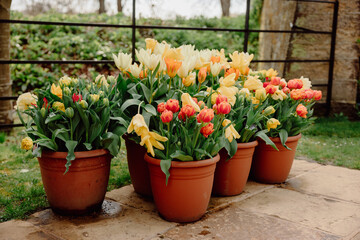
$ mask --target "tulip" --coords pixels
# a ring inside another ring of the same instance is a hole
[[[118,56],[117,57],[114,53],[113,56],[113,57],[115,64],[119,70],[124,71],[126,71],[127,68],[128,70],[131,64],[132,60],[132,59],[130,54],[126,54],[126,53],[119,52]]]
[[[21,94],[18,98],[16,103],[16,107],[14,107],[20,111],[24,111],[28,109],[31,106],[36,104],[37,99],[36,95],[30,94],[32,93],[26,92],[28,93]]]
[[[192,98],[197,105],[198,103],[198,99],[194,97],[192,97]]]
[[[188,87],[194,85],[196,80],[196,74],[197,73],[194,72],[190,73],[187,77],[183,78],[182,77],[182,82],[184,85],[184,86]]]
[[[318,90],[314,90],[314,99],[317,100],[321,100],[322,96],[322,92]]]
[[[210,123],[205,126],[201,128],[200,132],[205,138],[209,138],[207,137],[214,132],[213,125],[214,127],[213,123]]]
[[[150,49],[146,50],[144,49],[140,49],[139,52],[136,48],[135,53],[136,51],[136,56],[141,64],[144,66],[148,66],[149,64],[150,57],[151,51]]]
[[[88,108],[88,104],[85,100],[81,100],[79,103],[80,105],[83,109],[87,109]]]
[[[226,96],[222,95],[218,95],[216,99],[216,104],[218,105],[222,102],[227,102],[228,100]]]
[[[247,79],[244,84],[244,88],[248,88],[250,91],[259,89],[259,88],[263,87],[263,83],[258,79],[258,76],[248,76]]]
[[[104,106],[107,107],[109,106],[109,99],[108,98],[104,98],[103,101]]]
[[[213,77],[214,75],[214,77],[218,76],[221,70],[222,65],[220,64],[222,63],[217,62],[215,63],[211,62],[210,65],[210,71]]]
[[[33,148],[33,142],[31,138],[29,137],[24,137],[26,138],[22,139],[21,144],[21,149],[28,150],[29,150]]]
[[[236,100],[236,95],[238,91],[238,88],[234,86],[233,87],[229,87],[221,86],[221,87],[217,89],[217,92],[222,95],[224,95],[228,98],[228,102],[233,106],[235,104]],[[216,101],[216,98],[215,99]]]
[[[234,54],[229,54],[229,55],[232,60],[233,61],[229,63],[231,67],[235,69],[239,69],[239,72],[243,75],[248,75],[249,69],[249,65],[254,56],[253,54],[249,55],[248,53],[241,52],[243,53],[238,53],[238,51],[236,51],[232,53]]]
[[[304,92],[306,96],[306,99],[310,99],[309,100],[313,98],[314,96],[314,91],[310,89],[305,89]]]
[[[164,110],[166,111],[163,111],[160,117],[163,123],[167,123],[171,122],[171,121],[173,118],[173,112],[168,110]]]
[[[148,69],[152,71],[156,69],[155,68],[159,65],[159,62],[161,66],[162,58],[162,56],[161,55],[151,54],[148,59],[148,61],[144,64]],[[160,66],[159,69],[161,72],[162,68]],[[174,77],[176,74],[175,72],[175,74]]]
[[[225,73],[224,77],[226,77],[231,74],[234,73],[235,73],[235,82],[239,77],[240,73],[239,69],[231,68],[229,68]]]
[[[303,85],[302,88],[305,89],[310,89],[312,87],[311,80],[310,82],[309,78],[304,78],[302,75],[300,79],[301,80]]]
[[[255,97],[253,97],[251,98],[252,104],[256,105],[260,104],[260,100]]]
[[[146,71],[142,70],[141,71],[139,77],[141,79],[148,77],[147,76],[147,71],[145,70]]]
[[[181,109],[182,114],[188,117],[190,117],[194,115],[196,111],[195,110],[193,106],[189,105],[184,105]]]
[[[265,76],[266,74],[266,78],[268,79],[272,79],[270,78],[275,77],[278,75],[278,72],[272,68],[271,68],[267,70]]]
[[[43,108],[49,108],[50,107],[47,99],[46,98],[45,96],[43,99],[44,105],[43,103]]]
[[[63,76],[65,77],[61,77],[59,81],[59,85],[62,86],[69,86],[71,83],[71,78],[67,76]]]
[[[175,60],[171,58],[165,58],[165,61],[167,69],[167,73],[171,78],[175,77],[176,74],[180,67],[181,67],[182,63],[182,62]]]
[[[186,119],[186,116],[184,112],[180,111],[178,115],[179,120],[184,121],[185,123]]]
[[[130,71],[131,73],[135,78],[139,78],[140,75],[142,71],[143,66],[142,65],[142,64],[139,65],[135,63],[131,65],[130,65],[129,69],[129,73]]]
[[[230,120],[226,119],[222,122],[222,126],[224,127],[228,126],[225,130],[225,138],[227,138],[229,142],[232,142],[234,138],[236,139],[240,138],[240,136],[239,134],[234,127]]]
[[[210,59],[211,63],[220,63],[221,57],[219,56],[212,56]]]
[[[239,94],[245,96],[246,98],[250,96],[250,92],[249,89],[245,88],[242,88],[239,92]]]
[[[132,133],[130,132],[135,131],[139,136],[144,132],[149,132],[149,130],[143,117],[141,114],[136,114],[132,119],[128,127],[127,132],[128,133]]]
[[[157,44],[158,43],[157,40],[150,38],[146,38],[145,41],[146,45],[146,49],[150,49],[152,53],[154,51],[155,47]]]
[[[280,125],[280,123],[277,119],[273,118],[270,118],[267,122],[267,128],[269,132],[271,130],[269,129],[273,129],[277,128],[278,125]]]
[[[307,118],[306,114],[308,113],[307,109],[304,105],[300,104],[299,104],[296,109],[296,111],[297,115],[303,118]]]
[[[263,84],[263,88],[266,88],[269,84],[270,86],[270,82],[264,82]]]
[[[203,101],[199,101],[198,104],[199,107],[201,108],[205,107],[205,103]]]
[[[61,99],[62,99],[62,90],[60,86],[56,86],[55,84],[52,84],[51,89],[51,93],[55,95]]]
[[[157,107],[157,111],[160,113],[164,112],[166,109],[166,104],[164,102],[160,102],[162,103],[159,103]]]
[[[292,90],[290,93],[290,97],[294,100],[298,100],[302,99],[303,95],[303,92],[301,90],[297,89],[298,90]]]
[[[274,94],[271,95],[271,98],[275,100],[280,100],[282,101],[287,98],[287,96],[284,92],[280,90],[276,90]]]
[[[69,87],[64,87],[63,90],[63,94],[68,95],[68,96],[71,95],[71,91]]]
[[[46,115],[46,110],[43,106],[40,110],[41,115],[44,119]]]
[[[280,85],[281,81],[280,77],[271,77],[270,85],[271,84],[273,85],[276,86]]]
[[[71,117],[72,119],[74,115],[74,111],[72,107],[68,107],[67,109],[66,107],[65,114],[66,116],[71,119]]]
[[[287,87],[285,87],[281,90],[286,94],[290,93],[290,89]]]
[[[207,74],[207,68],[205,67],[201,67],[203,68],[200,68],[198,75],[198,79],[199,83],[203,83],[205,81]]]
[[[211,109],[203,108],[205,109],[202,109],[199,113],[197,117],[197,121],[200,123],[202,122],[206,122],[206,123],[211,121],[214,117],[214,111]]]
[[[263,114],[266,116],[270,115],[276,112],[275,111],[275,110],[273,106],[269,106],[263,110]]]
[[[99,100],[100,96],[101,95],[95,94],[90,94],[90,98],[93,103],[95,103]]]
[[[74,93],[72,97],[72,99],[74,103],[82,100],[82,95],[80,94],[78,95]]]
[[[143,146],[145,145],[147,149],[147,152],[151,154],[154,158],[155,157],[155,153],[153,147],[154,147],[160,150],[164,150],[164,146],[158,141],[160,141],[164,142],[168,140],[168,138],[162,136],[154,132],[147,131],[143,131],[141,135],[141,140],[140,145]]]
[[[263,101],[267,98],[265,97],[267,97],[265,88],[260,88],[255,91],[255,96],[258,100]]]
[[[285,79],[281,79],[280,82],[280,84],[281,88],[285,88],[287,85],[287,83]]]
[[[291,81],[290,79],[287,85],[289,89],[301,89],[303,87],[303,83],[302,80],[298,79],[292,79]]]
[[[231,87],[235,85],[235,79],[236,75],[237,74],[233,73],[224,78],[222,78],[219,80],[220,84],[220,86],[225,87]]]
[[[226,114],[230,113],[231,109],[231,105],[227,102],[221,102],[217,107],[217,114]]]
[[[278,89],[274,86],[270,84],[265,88],[267,94],[274,94],[276,91]]]
[[[194,108],[196,112],[199,112],[200,110],[200,108],[188,93],[183,93],[181,96],[181,101],[183,106],[186,105],[190,105]]]
[[[52,107],[57,110],[60,111],[65,112],[65,107],[63,103],[57,101],[53,103]]]
[[[174,113],[178,112],[180,108],[179,105],[179,101],[175,99],[169,99],[168,101],[167,99],[166,105],[166,109],[173,112]]]

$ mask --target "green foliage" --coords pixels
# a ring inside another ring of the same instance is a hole
[[[4,143],[6,138],[6,133],[4,132],[0,132],[0,144]]]
[[[131,53],[131,40],[132,34],[130,29],[122,28],[111,28],[41,25],[35,25],[11,24],[11,59],[24,60],[112,60],[112,54],[121,51],[125,53]],[[31,64],[19,65],[11,64],[11,77],[13,81],[13,93],[22,93],[38,87],[46,87],[64,75],[73,75],[85,77],[94,77],[96,72],[109,75],[118,72],[113,64],[86,65],[82,64],[49,64],[35,65]],[[138,29],[136,33],[137,47],[145,47],[144,38],[152,37],[160,41],[164,40],[176,47],[185,44],[194,44],[197,49],[219,49],[224,48],[226,53],[243,50],[244,33],[228,32],[167,30],[155,29]],[[83,22],[118,24],[131,24],[131,18],[120,14],[109,16],[102,14],[85,14],[71,15],[52,12],[35,16],[27,16],[17,12],[11,12],[11,19],[18,19],[44,21]],[[139,19],[137,24],[152,25],[198,27],[234,28],[244,28],[244,16],[229,18],[209,18],[199,17],[187,20],[178,16],[175,20]],[[249,38],[249,52],[256,55],[258,46],[258,33],[250,33]],[[250,28],[259,28],[258,16],[258,8],[254,7],[253,13],[254,17],[250,22]]]

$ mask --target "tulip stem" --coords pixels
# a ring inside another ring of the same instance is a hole
[[[73,126],[72,119],[70,119],[70,131],[71,137],[70,135],[72,141],[73,139]]]
[[[166,152],[166,158],[168,159],[169,158],[168,153],[169,155],[169,149],[170,145],[169,147],[170,142],[168,139],[167,143]],[[167,133],[169,140],[171,136],[170,133],[170,123],[167,123],[167,125],[168,135]]]
[[[144,104],[144,101],[143,101],[141,101],[138,107],[138,114],[140,114],[140,108],[143,102]]]
[[[172,78],[170,78],[169,83],[169,92],[171,88],[171,82]]]
[[[199,85],[198,92],[200,92],[201,85],[202,83],[200,81]]]

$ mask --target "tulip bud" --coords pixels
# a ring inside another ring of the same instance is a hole
[[[88,108],[88,104],[85,100],[81,100],[79,103],[80,105],[83,109],[87,109]]]
[[[109,99],[108,98],[104,98],[103,101],[104,106],[108,107],[109,105]]]
[[[71,117],[72,119],[74,115],[74,111],[72,107],[68,107],[67,109],[66,107],[65,114],[66,116],[71,119]]]
[[[165,110],[161,115],[160,117],[163,123],[169,123],[173,118],[173,112],[168,110]]]
[[[91,83],[90,85],[89,83],[86,87],[86,89],[90,91],[90,90],[92,87]]]
[[[157,107],[157,111],[160,113],[164,112],[166,109],[166,104],[164,102],[160,102],[162,103],[159,103]]]
[[[267,116],[271,114],[275,113],[275,110],[273,106],[268,106],[263,112],[264,115]]]
[[[307,118],[307,116],[306,116],[308,112],[306,107],[304,105],[300,104],[299,104],[296,109],[296,111],[297,115],[303,118]]]
[[[104,95],[104,91],[100,90],[102,91],[99,91],[100,98],[101,97],[105,96]]]
[[[255,95],[255,96],[258,100],[263,101],[266,99],[266,92],[265,88],[260,88],[256,90]]]
[[[231,105],[227,102],[221,102],[217,107],[217,114],[226,114],[230,113],[231,109]]]
[[[71,90],[67,87],[66,86],[63,90],[63,93],[66,95],[71,95]]]
[[[209,109],[205,108],[201,110],[197,117],[197,120],[199,123],[204,122],[210,122],[214,117],[214,113],[213,109]]]
[[[101,95],[95,94],[90,94],[90,98],[93,103],[95,103],[99,100],[100,96]]]
[[[43,106],[40,111],[42,117],[45,118],[46,114],[46,110]]]
[[[203,134],[204,137],[206,138],[211,134],[214,132],[213,125],[214,127],[213,123],[209,123],[209,124],[201,128],[200,133]]]
[[[107,79],[108,84],[114,85],[116,82],[116,80],[114,76],[108,76]]]
[[[216,99],[216,104],[218,105],[222,102],[227,102],[228,100],[226,96],[224,95],[218,95]]]
[[[179,103],[179,101],[175,99],[169,99],[166,103],[166,109],[173,112],[174,113],[178,112],[180,108]]]

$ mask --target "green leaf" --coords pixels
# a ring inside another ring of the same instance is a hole
[[[144,107],[146,111],[155,116],[157,115],[157,111],[156,111],[155,107],[150,104],[146,104],[148,105],[144,105],[146,106]]]
[[[173,159],[177,159],[183,161],[192,161],[193,159],[193,157],[188,155],[184,152],[180,150],[177,150],[172,154],[169,156]]]
[[[63,118],[62,115],[53,113],[50,113],[48,117],[46,118],[45,123],[46,124],[48,124],[50,122],[62,119]]]
[[[266,144],[272,146],[275,150],[279,151],[275,144],[272,141],[266,134],[265,132],[268,130],[261,130],[263,131],[259,131],[258,134],[257,132],[255,136],[260,138],[265,141]]]
[[[32,153],[34,157],[41,157],[41,152],[42,154],[41,148],[38,146],[33,148],[33,153]]]
[[[134,105],[138,105],[142,102],[140,100],[134,99],[129,99],[125,101],[121,107],[120,111],[121,110],[123,112],[130,106]]]
[[[55,142],[55,138],[58,137],[59,134],[64,133],[70,131],[66,129],[56,129],[56,130],[52,132],[52,141]],[[59,137],[61,140],[66,141],[67,139],[66,140],[62,137]]]
[[[288,138],[288,133],[285,129],[281,129],[279,133],[280,139],[282,144],[286,149],[291,150],[288,146],[285,145],[287,144],[285,144]]]
[[[169,159],[163,160],[163,158],[160,162],[160,166],[162,171],[166,176],[166,186],[168,183],[168,179],[170,175],[169,168],[170,170],[171,164],[171,159]]]
[[[110,117],[111,120],[113,120],[117,121],[124,126],[128,126],[129,125],[127,121],[121,117]]]
[[[106,132],[102,137],[101,143],[104,148],[109,150],[111,155],[115,157],[118,153],[120,148],[120,137],[117,135],[110,132]]]
[[[69,168],[71,165],[71,160],[72,162],[75,158],[75,156],[74,152],[76,147],[78,143],[77,141],[69,140],[67,141],[66,141],[65,145],[68,151],[67,158],[66,156],[67,161],[66,165],[65,163],[66,171],[63,173],[66,174],[68,172]]]
[[[145,98],[147,101],[148,103],[150,100],[151,92],[149,88],[147,88],[144,84],[140,82],[141,83],[139,83],[142,89],[143,93],[143,94],[145,97]]]
[[[92,144],[90,143],[83,143],[83,144],[86,148],[86,149],[90,151],[91,149],[92,151]]]
[[[154,96],[154,99],[156,99],[161,96],[165,94],[168,90],[168,86],[167,82],[163,82],[160,86],[160,87],[156,89]]]

